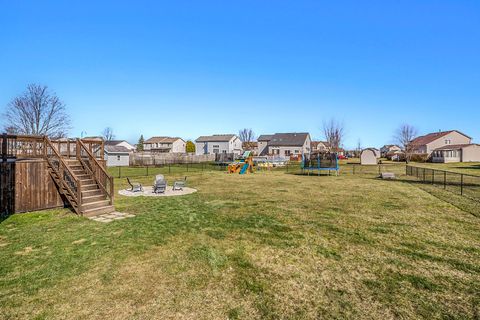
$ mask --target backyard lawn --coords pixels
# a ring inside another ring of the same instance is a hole
[[[368,319],[418,318],[477,319],[480,315],[480,219],[406,181],[381,181],[372,175],[302,176],[281,171],[261,172],[251,175],[230,175],[217,171],[177,171],[165,172],[168,181],[187,175],[189,186],[198,189],[197,193],[180,197],[116,197],[117,211],[132,213],[135,217],[106,224],[75,216],[67,209],[13,215],[0,223],[0,319],[144,319],[326,319],[335,318]],[[135,177],[136,181],[151,185],[153,177]],[[126,188],[126,179],[116,179],[116,189]]]

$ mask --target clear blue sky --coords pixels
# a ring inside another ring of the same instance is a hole
[[[322,138],[321,122],[332,117],[344,121],[347,129],[345,147],[355,147],[359,138],[364,146],[379,146],[392,141],[393,132],[403,122],[416,125],[421,133],[458,128],[480,142],[480,0],[367,1],[274,0],[210,1],[23,1],[0,0],[0,113],[14,96],[21,93],[29,82],[46,84],[63,99],[73,120],[72,136],[79,136],[83,130],[89,135],[97,135],[107,126],[112,127],[117,137],[135,142],[142,132],[146,138],[153,135],[169,135],[192,139],[204,134],[237,132],[244,127],[252,128],[257,134],[308,130],[314,138]]]

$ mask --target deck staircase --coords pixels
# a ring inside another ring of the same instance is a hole
[[[45,157],[48,163],[49,171],[59,189],[60,193],[64,196],[77,214],[89,217],[112,212],[116,210],[113,205],[113,179],[81,140],[77,139],[74,145],[75,151],[73,156],[69,151],[67,156],[63,155],[61,150],[45,136]]]

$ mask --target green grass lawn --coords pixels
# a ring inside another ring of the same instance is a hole
[[[199,189],[197,193],[181,197],[159,198],[142,197],[132,198],[118,196],[115,203],[117,211],[135,213],[137,217],[104,224],[73,215],[66,209],[13,215],[0,223],[0,319],[107,319],[321,319],[340,318],[363,319],[419,318],[475,319],[480,314],[480,219],[408,182],[377,180],[373,175],[303,176],[278,171],[262,172],[251,175],[228,175],[222,172],[197,170],[188,174],[189,186]],[[185,176],[183,171],[166,174],[168,181]],[[153,183],[153,177],[138,177],[135,179],[147,185]],[[126,179],[116,179],[116,189],[126,188]]]
[[[475,175],[480,176],[480,163],[476,162],[471,162],[467,163],[423,163],[413,164],[417,166],[418,166],[431,168],[439,170],[444,170],[448,171],[461,173]]]

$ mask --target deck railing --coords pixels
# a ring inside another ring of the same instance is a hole
[[[28,135],[20,135],[2,134],[0,137],[0,150],[2,157],[19,159],[24,158],[42,158],[44,155],[46,146],[45,143],[44,136]],[[67,157],[67,158],[76,157],[77,139],[72,139],[62,138],[60,139],[48,139],[53,147],[54,145],[60,156]],[[99,159],[103,159],[104,153],[104,143],[102,139],[88,138],[90,139],[81,139],[82,142],[95,158]]]
[[[97,183],[107,196],[109,200],[111,205],[113,204],[114,190],[113,177],[107,173],[106,169],[103,167],[92,152],[92,149],[95,145],[90,144],[90,145],[84,143],[81,139],[77,139],[77,151],[76,158],[81,162],[83,167],[89,172]]]
[[[69,201],[72,206],[77,213],[80,215],[82,208],[81,181],[77,178],[58,151],[55,146],[48,137],[44,137],[44,144],[45,145],[44,152],[44,157],[47,161],[50,167],[58,180],[59,187],[64,189],[66,192],[66,196],[70,197]]]

